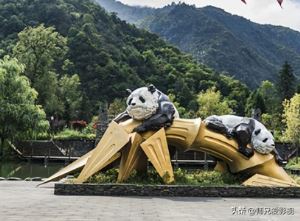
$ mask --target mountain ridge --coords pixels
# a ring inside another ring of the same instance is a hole
[[[139,27],[144,28],[158,35],[183,51],[190,54],[199,62],[209,66],[221,72],[231,75],[244,82],[252,88],[259,86],[260,82],[264,80],[276,81],[278,72],[282,64],[286,61],[290,62],[294,70],[295,75],[300,78],[300,32],[291,29],[286,27],[278,26],[257,24],[240,16],[230,14],[223,10],[212,6],[208,6],[203,8],[197,8],[184,3],[178,4],[172,4],[159,9],[147,8],[143,8],[144,17],[139,14],[140,7],[127,6],[127,12],[121,10],[123,3],[116,3],[120,6],[118,10],[114,10],[115,0],[97,0],[97,2],[110,12],[115,11],[121,19],[126,19],[125,13],[130,13],[131,19],[126,21],[136,24]],[[137,17],[133,18],[136,12]]]

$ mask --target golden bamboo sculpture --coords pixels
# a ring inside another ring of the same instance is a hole
[[[140,134],[132,133],[133,129],[141,123],[141,122],[130,119],[119,124],[111,122],[107,130],[98,144],[96,148],[46,180],[42,184],[59,178],[75,170],[83,168],[75,183],[83,183],[91,176],[96,173],[115,160],[121,155],[118,182],[126,181],[133,170],[146,170],[147,157],[157,172],[163,179],[165,183],[173,183],[174,177],[168,146],[171,145],[184,150],[204,151],[220,159],[216,168],[220,171],[229,170],[232,174],[241,173],[249,175],[250,178],[242,184],[252,186],[298,186],[294,180],[276,163],[273,154],[267,154],[265,155],[255,152],[251,159],[246,157],[237,151],[238,145],[235,140],[226,138],[224,135],[214,132],[206,128],[205,124],[199,119],[175,119],[171,127],[165,129],[163,128],[157,131],[150,131]]]

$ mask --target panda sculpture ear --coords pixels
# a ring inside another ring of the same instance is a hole
[[[255,135],[258,135],[261,131],[261,129],[257,129],[256,131],[255,129]]]
[[[156,91],[156,87],[152,84],[151,83],[148,87],[148,92],[149,90],[152,94]]]
[[[128,89],[126,89],[127,93],[130,95],[132,92],[132,90]]]

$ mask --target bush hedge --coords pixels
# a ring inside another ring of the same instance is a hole
[[[196,170],[188,171],[180,168],[174,170],[175,182],[172,184],[183,185],[191,185],[214,186],[239,185],[242,180],[240,176],[227,173],[221,173],[216,171]],[[157,173],[154,169],[149,169],[147,173],[140,173],[136,171],[133,171],[128,179],[124,183],[137,184],[151,184],[155,185],[155,184],[159,185],[164,184],[162,179]],[[88,183],[116,183],[118,175],[118,169],[113,168],[104,172],[101,172],[89,178]]]

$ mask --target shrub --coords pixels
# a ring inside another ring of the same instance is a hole
[[[285,168],[288,169],[300,169],[300,156],[298,159],[298,163],[296,158],[296,157],[290,160],[289,161]]]
[[[163,180],[158,174],[155,170],[148,170],[148,172],[146,173],[139,172],[137,171],[133,171],[129,177],[125,182],[125,183],[140,184],[163,184]]]
[[[201,170],[191,171],[184,170],[179,168],[174,171],[175,184],[182,185],[196,185],[207,186],[234,185],[238,185],[241,181],[238,176],[234,176],[230,174],[226,173],[223,174],[219,172],[215,171],[205,171]],[[155,185],[160,184],[164,184],[163,180],[154,169],[150,169],[147,173],[140,173],[136,171],[133,171],[130,176],[126,181],[126,183],[137,184],[150,184]],[[101,172],[91,177],[87,182],[96,183],[114,183],[117,181],[118,171],[117,169],[110,169],[105,172]]]
[[[118,169],[113,168],[113,169],[108,170],[104,173],[99,173],[89,178],[88,181],[90,183],[115,183],[117,181],[118,173]]]

